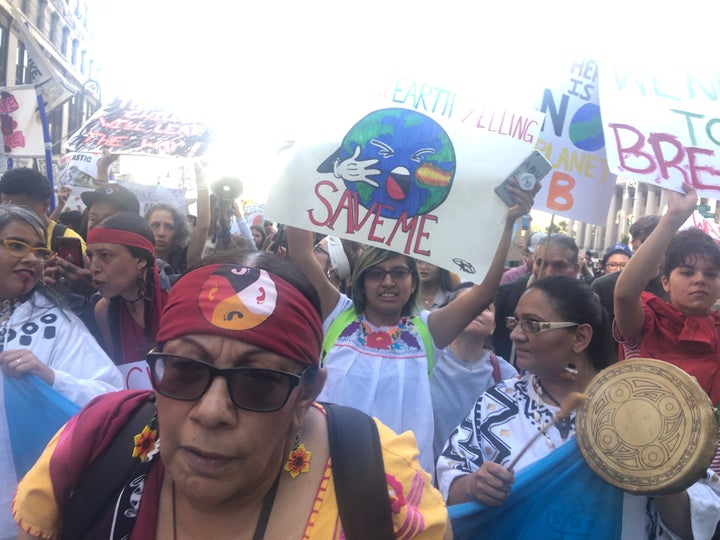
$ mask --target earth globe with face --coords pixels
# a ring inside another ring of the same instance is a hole
[[[346,134],[339,150],[318,169],[328,171],[329,161],[342,163],[352,159],[360,163],[367,162],[367,169],[372,170],[365,181],[343,179],[346,188],[353,193],[357,193],[359,204],[368,209],[376,205],[380,215],[389,218],[411,217],[428,213],[439,206],[447,197],[451,188],[456,168],[456,157],[452,143],[446,132],[435,120],[414,110],[399,108],[388,108],[374,111],[359,120]]]

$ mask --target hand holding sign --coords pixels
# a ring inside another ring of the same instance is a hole
[[[698,200],[696,189],[687,183],[683,183],[681,186],[685,194],[672,191],[670,191],[668,197],[668,207],[667,214],[669,218],[674,218],[679,227],[683,223],[692,215],[696,208]]]

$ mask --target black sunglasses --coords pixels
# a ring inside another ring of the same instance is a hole
[[[222,376],[226,379],[231,400],[238,408],[255,412],[272,412],[281,409],[287,402],[294,388],[298,386],[305,371],[299,375],[277,370],[249,367],[221,369],[203,361],[163,352],[149,352],[146,359],[150,368],[152,385],[161,396],[183,401],[197,401],[206,393],[216,376]]]

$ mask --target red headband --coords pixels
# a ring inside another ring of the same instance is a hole
[[[151,311],[150,320],[150,333],[154,336],[159,324],[159,318],[165,302],[166,293],[160,289],[160,284],[159,273],[157,269],[154,255],[154,246],[148,239],[141,235],[120,229],[104,228],[100,226],[92,228],[88,233],[87,238],[87,244],[98,243],[108,243],[115,244],[142,249],[150,253],[152,257],[152,262],[149,266],[148,271],[153,282],[154,288],[154,305],[155,309]]]
[[[216,264],[199,268],[186,274],[172,287],[168,301],[161,317],[157,341],[161,343],[189,334],[212,334],[226,337],[252,344],[308,366],[318,366],[323,337],[322,323],[318,312],[303,294],[284,280],[261,269],[225,264]]]
[[[98,227],[94,227],[88,232],[87,239],[87,243],[111,243],[143,249],[154,255],[154,246],[148,239],[141,235],[132,232],[116,229]]]

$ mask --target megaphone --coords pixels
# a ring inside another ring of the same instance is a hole
[[[239,197],[243,191],[243,185],[240,179],[233,177],[223,177],[212,183],[211,188],[211,192],[220,199],[224,201],[233,201]]]

